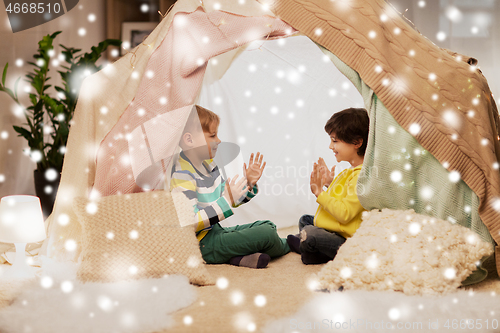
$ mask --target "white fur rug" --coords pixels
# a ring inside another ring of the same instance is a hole
[[[456,291],[464,280],[476,269],[481,259],[490,256],[493,251],[492,245],[484,241],[475,233],[469,229],[457,224],[416,213],[412,210],[398,210],[384,209],[380,212],[375,209],[369,212],[363,212],[363,221],[356,233],[341,246],[334,260],[327,263],[318,274],[321,289],[336,291],[342,286],[345,290],[388,290],[401,291],[408,295],[441,295]],[[475,277],[480,279],[481,272]]]
[[[73,279],[63,279],[63,274],[57,274],[55,270],[70,272],[52,264],[52,275],[46,274],[22,286],[17,292],[12,291],[12,287],[18,287],[20,282],[14,281],[10,284],[0,280],[0,297],[12,297],[10,306],[0,308],[0,332],[5,333],[33,332],[42,333],[65,333],[69,332],[80,333],[110,333],[114,332],[127,333],[142,333],[160,331],[173,326],[173,320],[168,314],[192,304],[196,298],[196,291],[185,276],[172,275],[161,279],[152,279],[115,283],[87,283],[83,284]],[[70,278],[74,274],[67,274]]]
[[[383,332],[500,332],[500,297],[493,293],[477,293],[466,291],[461,291],[441,297],[427,296],[407,296],[402,293],[396,292],[366,291],[355,290],[319,295],[304,306],[293,316],[268,323],[262,331],[270,333],[287,332],[293,333],[318,331]]]

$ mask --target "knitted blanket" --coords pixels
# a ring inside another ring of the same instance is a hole
[[[492,237],[479,216],[479,200],[477,196],[457,174],[449,171],[433,156],[420,145],[416,139],[396,122],[387,109],[370,88],[364,83],[356,72],[327,50],[322,48],[323,52],[327,54],[340,71],[350,79],[362,95],[370,115],[370,132],[362,171],[358,180],[358,197],[364,208],[368,210],[379,208],[388,208],[396,210],[411,209],[420,214],[430,215],[469,228],[478,234],[484,241],[494,244]]]
[[[329,57],[339,70],[351,80],[363,97],[365,104],[370,116],[370,132],[362,170],[358,179],[357,189],[358,197],[363,207],[369,211],[373,209],[388,208],[395,210],[404,210],[413,209],[416,213],[433,216],[470,229],[479,235],[482,240],[494,245],[494,241],[479,215],[479,200],[477,196],[467,185],[464,181],[457,178],[455,173],[450,172],[422,147],[412,135],[404,130],[394,119],[384,105],[369,87],[364,83],[356,72],[327,50],[320,47]],[[486,276],[483,270],[478,269],[467,279],[473,283],[481,282]]]

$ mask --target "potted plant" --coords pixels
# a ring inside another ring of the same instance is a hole
[[[104,51],[111,45],[120,47],[121,40],[107,39],[97,45],[92,47],[90,52],[76,55],[82,50],[59,45],[63,50],[59,60],[64,63],[59,71],[63,86],[54,86],[54,91],[50,95],[48,91],[52,86],[47,82],[52,78],[48,76],[51,58],[55,55],[53,41],[61,31],[45,36],[38,42],[39,47],[34,57],[35,61],[27,63],[35,67],[25,75],[25,81],[29,83],[34,91],[29,92],[29,106],[25,108],[19,98],[17,90],[21,76],[16,80],[13,89],[6,87],[6,80],[8,68],[8,62],[4,68],[0,86],[0,90],[8,94],[18,105],[19,111],[23,112],[26,122],[23,126],[13,126],[15,131],[28,141],[29,155],[36,162],[37,166],[34,172],[36,193],[40,198],[44,215],[48,216],[52,210],[61,171],[69,132],[81,84],[85,77],[101,69],[96,63]]]

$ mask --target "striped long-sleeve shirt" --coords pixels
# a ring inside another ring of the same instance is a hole
[[[170,186],[171,191],[181,191],[189,199],[193,206],[195,215],[194,222],[196,225],[196,231],[197,239],[200,240],[211,230],[213,226],[229,216],[233,215],[233,211],[231,205],[223,195],[225,185],[225,181],[219,171],[218,167],[213,160],[207,160],[203,162],[203,166],[208,174],[208,176],[202,173],[195,168],[182,151],[179,158],[172,169],[172,174]],[[256,195],[259,189],[256,184],[252,190],[248,192],[241,204],[246,203]],[[239,205],[234,205],[233,208],[237,207]]]

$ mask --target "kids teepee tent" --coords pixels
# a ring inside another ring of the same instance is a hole
[[[498,169],[500,154],[498,113],[486,81],[472,59],[439,48],[413,29],[384,1],[351,0],[211,1],[180,0],[144,42],[112,65],[86,79],[82,87],[69,139],[61,181],[53,213],[48,221],[49,236],[43,247],[47,255],[60,259],[78,260],[79,251],[68,251],[64,245],[68,238],[80,243],[81,229],[72,207],[73,198],[80,196],[104,196],[143,191],[144,184],[158,189],[159,176],[168,172],[186,118],[193,105],[199,102],[202,88],[208,89],[211,82],[203,81],[209,60],[215,57],[219,60],[219,76],[222,77],[248,43],[258,40],[270,40],[299,35],[306,36],[320,48],[328,59],[356,86],[370,114],[370,136],[358,192],[362,205],[368,209],[377,208],[412,209],[470,227],[484,240],[498,244],[500,240],[500,175]]]

